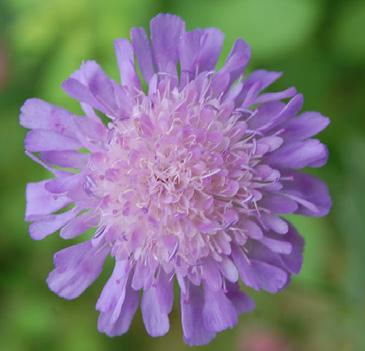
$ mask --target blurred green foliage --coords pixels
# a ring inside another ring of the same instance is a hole
[[[152,339],[147,336],[138,313],[129,334],[112,340],[97,332],[94,307],[97,295],[107,278],[108,272],[77,301],[63,301],[48,290],[44,280],[52,265],[52,253],[68,244],[54,235],[41,242],[32,242],[27,233],[27,225],[23,222],[25,182],[40,180],[48,174],[23,155],[23,138],[26,132],[18,126],[19,108],[26,98],[36,96],[77,111],[78,106],[61,91],[60,83],[86,59],[96,59],[112,76],[117,77],[112,43],[115,38],[128,36],[131,26],[148,26],[149,19],[158,12],[172,12],[183,16],[189,29],[196,27],[217,26],[226,33],[225,54],[236,37],[244,37],[253,47],[253,56],[250,70],[259,67],[283,71],[285,75],[274,89],[295,85],[305,96],[305,109],[320,111],[331,118],[333,124],[320,136],[329,146],[331,154],[328,166],[316,173],[329,183],[334,203],[331,215],[324,219],[292,218],[307,241],[303,271],[286,291],[274,296],[250,292],[258,303],[254,313],[242,317],[239,326],[218,336],[215,341],[200,350],[283,351],[356,351],[365,350],[365,334],[363,330],[365,311],[365,237],[364,233],[365,187],[365,122],[364,113],[365,91],[365,41],[363,37],[365,21],[365,0],[159,0],[0,0],[0,175],[1,210],[0,215],[0,349],[5,351],[62,350],[74,351],[129,350],[187,350],[181,339],[178,303],[173,311],[171,332],[164,338]]]

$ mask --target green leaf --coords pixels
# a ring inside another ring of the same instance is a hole
[[[365,21],[365,2],[357,1],[348,1],[343,3],[343,8],[339,15],[333,34],[332,45],[335,52],[341,57],[347,60],[354,61],[362,63],[365,58],[365,41],[363,37]]]
[[[186,0],[174,2],[173,10],[178,14],[183,16],[190,28],[211,26],[220,28],[226,35],[228,43],[232,43],[238,36],[243,38],[253,47],[253,55],[256,57],[264,56],[263,57],[283,56],[286,52],[293,50],[310,36],[318,23],[320,11],[320,1],[286,0],[253,0],[207,1]]]

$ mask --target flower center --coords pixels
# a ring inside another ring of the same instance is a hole
[[[142,256],[154,257],[160,264],[168,264],[177,257],[193,264],[213,251],[218,256],[226,250],[230,237],[229,228],[239,217],[236,202],[249,196],[241,185],[243,180],[251,175],[248,165],[250,158],[250,145],[241,141],[246,132],[245,122],[239,122],[239,116],[235,115],[227,117],[217,100],[202,99],[186,90],[178,93],[174,90],[163,97],[158,95],[157,101],[143,95],[136,105],[134,116],[128,119],[115,121],[109,125],[110,135],[104,152],[94,153],[91,158],[89,176],[92,180],[92,192],[102,203],[100,212],[102,225],[110,231],[109,240],[116,256],[138,259]]]

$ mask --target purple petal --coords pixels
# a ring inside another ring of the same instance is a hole
[[[144,323],[148,334],[154,337],[161,336],[165,335],[169,329],[169,323],[168,314],[161,310],[161,306],[156,302],[158,301],[157,288],[152,287],[146,291],[144,291],[141,304],[141,309]]]
[[[202,276],[205,281],[207,286],[214,291],[219,290],[222,288],[222,283],[223,283],[221,274],[219,270],[218,264],[212,259],[206,259],[203,265],[202,266]]]
[[[286,234],[288,231],[288,226],[287,222],[279,217],[274,215],[262,214],[261,219],[265,226],[277,233],[280,234]]]
[[[147,289],[149,289],[152,284],[152,281],[154,273],[156,269],[156,264],[151,263],[150,265],[142,260],[138,260],[136,264],[131,284],[133,289],[138,290],[142,288]]]
[[[125,39],[119,39],[114,41],[114,45],[120,73],[121,81],[124,85],[131,87],[140,88],[140,84],[139,79],[136,73],[134,63],[134,55],[133,48],[129,41]]]
[[[246,285],[256,290],[260,290],[262,289],[272,293],[276,293],[277,292],[284,287],[287,282],[288,277],[287,273],[283,270],[277,267],[265,262],[254,259],[249,259],[238,247],[232,247],[232,257],[238,269],[241,278]]]
[[[273,120],[283,111],[286,105],[282,102],[274,101],[258,106],[257,110],[253,116],[248,122],[248,127],[254,130],[258,130],[266,128],[272,125]],[[253,102],[256,100],[254,98]]]
[[[178,61],[178,51],[179,43],[185,30],[185,23],[178,17],[174,15],[164,14],[159,14],[151,20],[150,26],[151,34],[151,38],[154,57],[159,72],[165,72],[174,76],[176,76],[176,65]]]
[[[287,241],[284,239],[283,241],[283,236],[281,236],[280,240],[265,236],[265,237],[259,241],[273,252],[281,254],[288,255],[292,252],[292,245]]]
[[[234,283],[234,282],[238,281],[239,275],[236,267],[230,258],[229,258],[225,256],[222,258],[222,262],[219,265],[220,270],[224,276],[227,280]]]
[[[284,127],[285,131],[280,135],[287,140],[302,140],[311,137],[315,135],[327,127],[330,122],[328,118],[323,116],[317,112],[305,112],[299,116],[288,120]]]
[[[75,133],[78,138],[83,145],[83,146],[92,150],[94,146],[101,143],[106,141],[108,130],[98,116],[95,118],[87,116],[80,118],[75,118],[74,122],[77,128],[76,127]]]
[[[273,251],[262,243],[261,241],[250,241],[250,260],[252,260],[264,262],[270,265],[281,269],[286,272],[287,270],[285,266],[282,261],[280,254]],[[278,238],[274,233],[266,232],[265,235],[272,238]],[[288,241],[285,238],[284,241]],[[282,238],[284,236],[279,236]],[[289,253],[291,254],[293,250]],[[282,256],[287,256],[286,254]]]
[[[93,61],[88,61],[81,65],[80,69],[74,73],[71,77],[62,84],[63,89],[72,97],[80,101],[88,104],[94,107],[109,116],[113,116],[118,117],[118,107],[116,102],[114,85],[97,63]]]
[[[87,213],[79,216],[75,218],[68,222],[68,224],[62,228],[60,232],[60,236],[65,239],[70,239],[74,238],[79,235],[84,233],[87,230],[93,227],[97,226],[97,225],[99,221],[99,216],[92,212]]]
[[[130,284],[127,284],[126,288],[124,301],[121,307],[120,311],[119,316],[115,321],[111,322],[112,311],[105,312],[100,314],[98,321],[98,330],[105,333],[110,337],[122,335],[128,331],[134,316],[138,308],[139,296],[138,292],[131,288]]]
[[[293,179],[284,183],[284,192],[292,195],[294,200],[295,198],[299,206],[297,213],[309,216],[316,216],[318,217],[327,215],[331,207],[331,200],[326,183],[314,176],[307,174],[295,172],[291,172],[287,175]]]
[[[256,242],[252,243],[250,253],[250,257],[258,261],[264,261],[273,266],[275,266],[285,270],[292,274],[296,274],[300,271],[302,263],[303,257],[304,239],[298,234],[294,227],[290,225],[288,233],[284,235],[280,235],[281,240],[288,242],[291,245],[292,249],[289,254],[283,254],[275,253],[265,246],[260,242]],[[271,233],[271,237],[275,237],[275,233]]]
[[[223,196],[230,197],[234,197],[239,190],[240,186],[239,182],[234,180],[229,180],[225,185],[225,187],[221,190],[220,195]]]
[[[149,83],[151,79],[155,72],[153,59],[152,52],[149,40],[144,29],[142,28],[133,28],[131,31],[131,35],[132,43],[142,74],[147,83]]]
[[[261,89],[262,90],[266,89],[269,86],[274,82],[281,77],[282,73],[280,72],[261,70],[257,70],[252,72],[246,82],[253,83],[259,82]]]
[[[265,103],[273,101],[285,99],[291,97],[293,97],[297,92],[295,88],[293,87],[292,87],[280,92],[271,93],[267,93],[262,95],[256,99],[256,103]]]
[[[260,139],[259,139],[258,143],[258,147],[262,145],[264,145],[267,150],[265,153],[268,152],[272,152],[279,148],[283,143],[284,142],[283,138],[275,136],[268,136]]]
[[[293,226],[290,225],[288,233],[283,237],[290,243],[292,247],[292,252],[288,255],[280,255],[285,268],[290,272],[297,275],[300,271],[302,265],[303,259],[304,240],[298,233]]]
[[[242,39],[238,39],[235,43],[223,67],[216,75],[213,80],[212,85],[215,93],[219,95],[220,93],[225,91],[228,86],[221,84],[221,77],[229,76],[228,85],[235,81],[238,77],[242,75],[245,68],[249,61],[251,55],[251,51],[249,46]]]
[[[63,151],[46,151],[39,153],[42,160],[49,164],[69,168],[75,168],[79,169],[83,168],[86,164],[88,159],[88,155],[80,153],[81,152],[70,150]]]
[[[40,240],[60,229],[62,227],[78,214],[73,209],[71,210],[60,214],[54,215],[49,215],[36,222],[32,223],[29,228],[30,236],[36,240]]]
[[[196,345],[202,345],[207,344],[215,337],[216,333],[207,329],[206,329],[203,318],[204,294],[202,288],[189,284],[188,295],[181,294],[181,316],[183,333],[185,342],[191,346]]]
[[[232,303],[226,296],[222,290],[212,291],[207,286],[204,290],[204,301],[203,316],[204,324],[207,329],[211,331],[216,332],[222,331],[228,328],[232,328],[237,322],[237,315],[236,310]]]
[[[70,203],[70,199],[64,195],[54,194],[48,191],[45,186],[48,180],[35,183],[28,183],[26,190],[26,214],[25,216],[26,220],[32,220],[32,217],[43,216],[59,210],[64,207]]]
[[[241,91],[237,97],[236,101],[238,106],[240,103],[242,108],[246,108],[255,103],[256,99],[261,92],[261,91],[265,89],[281,76],[281,72],[273,72],[262,70],[257,70],[252,72],[248,78],[244,82]]]
[[[240,222],[240,227],[245,230],[245,234],[249,237],[253,239],[260,239],[263,237],[263,233],[261,228],[254,222],[250,220],[243,220],[241,224]]]
[[[324,165],[327,161],[328,155],[327,147],[316,139],[309,139],[304,141],[299,141],[285,144],[279,149],[267,156],[267,160],[272,166],[277,167],[284,168],[300,169],[306,167],[320,167]]]
[[[63,90],[70,96],[76,99],[85,105],[86,104],[91,106],[99,110],[107,115],[112,115],[114,112],[102,103],[98,102],[98,101],[93,95],[90,90],[90,88],[81,83],[79,80],[71,77],[63,82],[62,85]]]
[[[278,128],[282,128],[282,124],[286,122],[286,121],[294,116],[299,113],[303,106],[303,100],[304,102],[303,96],[302,94],[298,94],[291,98],[290,100],[280,111],[280,112],[271,118],[266,125],[262,126],[258,129],[262,132],[267,132],[275,127]]]
[[[84,292],[96,279],[100,275],[106,257],[109,251],[107,247],[101,248],[92,246],[90,241],[88,241],[63,249],[55,254],[54,259],[55,268],[48,276],[47,281],[49,288],[58,295],[66,299],[74,299]]]
[[[156,290],[157,299],[157,303],[159,304],[161,312],[164,313],[168,314],[171,312],[173,305],[173,279],[171,279],[171,275],[167,274],[161,269],[159,273],[155,288]]]
[[[117,261],[112,274],[105,286],[97,302],[96,309],[101,312],[98,321],[98,330],[105,333],[109,336],[121,335],[127,332],[138,307],[138,292],[132,289],[130,285],[130,264],[126,261]]]
[[[53,193],[58,194],[66,193],[75,189],[76,188],[81,186],[81,183],[83,179],[83,175],[79,173],[78,174],[64,175],[58,177],[51,180],[46,183],[46,189]]]
[[[39,129],[52,131],[65,136],[75,137],[75,126],[74,121],[78,118],[69,112],[61,108],[48,103],[40,99],[32,98],[34,99],[28,99],[21,108],[20,123],[23,127],[31,129]]]
[[[130,270],[130,266],[127,261],[116,261],[113,272],[111,276],[105,285],[99,298],[96,305],[96,309],[101,312],[106,312],[111,311],[112,316],[111,321],[114,322],[118,317],[120,313],[120,309],[123,304],[125,296],[126,288]]]
[[[168,315],[171,311],[173,303],[173,280],[170,279],[171,275],[167,274],[161,269],[156,280],[150,288],[144,291],[141,307],[144,322],[147,332],[152,336],[161,336],[166,334],[169,329],[169,322]]]
[[[201,72],[213,70],[218,60],[222,48],[224,37],[222,32],[214,28],[210,28],[204,30],[198,29],[191,32],[185,32],[180,43],[179,53],[180,59],[182,80],[186,83],[189,81]]]
[[[271,213],[276,214],[284,214],[291,213],[295,212],[298,208],[298,206],[297,202],[289,198],[279,194],[273,194],[267,193],[259,203],[259,205],[266,209],[268,209]]]
[[[30,152],[47,151],[53,151],[76,150],[82,146],[77,139],[65,136],[53,131],[43,130],[32,130],[27,133],[25,140],[25,146],[26,150]]]
[[[227,282],[226,287],[227,285],[227,291],[226,295],[227,297],[231,302],[234,306],[238,315],[243,313],[247,313],[253,311],[255,308],[255,304],[253,300],[246,294],[241,291],[238,283],[234,284],[230,283]]]
[[[242,75],[244,69],[247,65],[250,59],[251,54],[251,50],[247,43],[241,39],[237,39],[235,43],[220,73],[230,73],[231,82],[235,81],[238,77]]]

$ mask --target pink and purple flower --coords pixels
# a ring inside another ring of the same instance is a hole
[[[222,68],[215,70],[223,42],[223,34],[215,28],[186,31],[184,22],[178,16],[162,14],[151,20],[150,39],[142,28],[131,29],[131,41],[119,39],[114,42],[121,84],[109,78],[95,61],[87,61],[61,85],[66,93],[80,102],[84,116],[78,116],[39,99],[28,99],[21,110],[20,124],[30,130],[25,139],[26,153],[52,173],[53,177],[27,186],[26,220],[30,222],[30,236],[37,241],[59,230],[61,238],[72,239],[92,229],[94,234],[82,242],[57,252],[54,258],[55,267],[47,279],[50,289],[65,299],[74,299],[92,284],[102,271],[105,258],[113,256],[115,267],[96,304],[99,313],[98,329],[110,336],[121,335],[127,331],[139,305],[147,332],[152,336],[162,336],[169,331],[169,315],[173,306],[173,284],[179,286],[182,327],[185,341],[192,346],[208,343],[217,333],[235,325],[239,315],[254,310],[254,303],[239,286],[276,293],[287,286],[292,275],[300,272],[304,240],[282,215],[291,214],[322,216],[328,213],[331,203],[326,184],[313,176],[298,171],[305,167],[321,167],[327,162],[327,148],[313,137],[328,125],[328,119],[317,112],[300,113],[304,98],[293,88],[278,92],[264,92],[268,86],[280,77],[280,73],[259,70],[245,76],[244,71],[250,59],[250,48],[242,39],[237,40]],[[108,123],[103,123],[100,114],[108,117]],[[142,78],[147,84],[147,89],[142,89]]]

